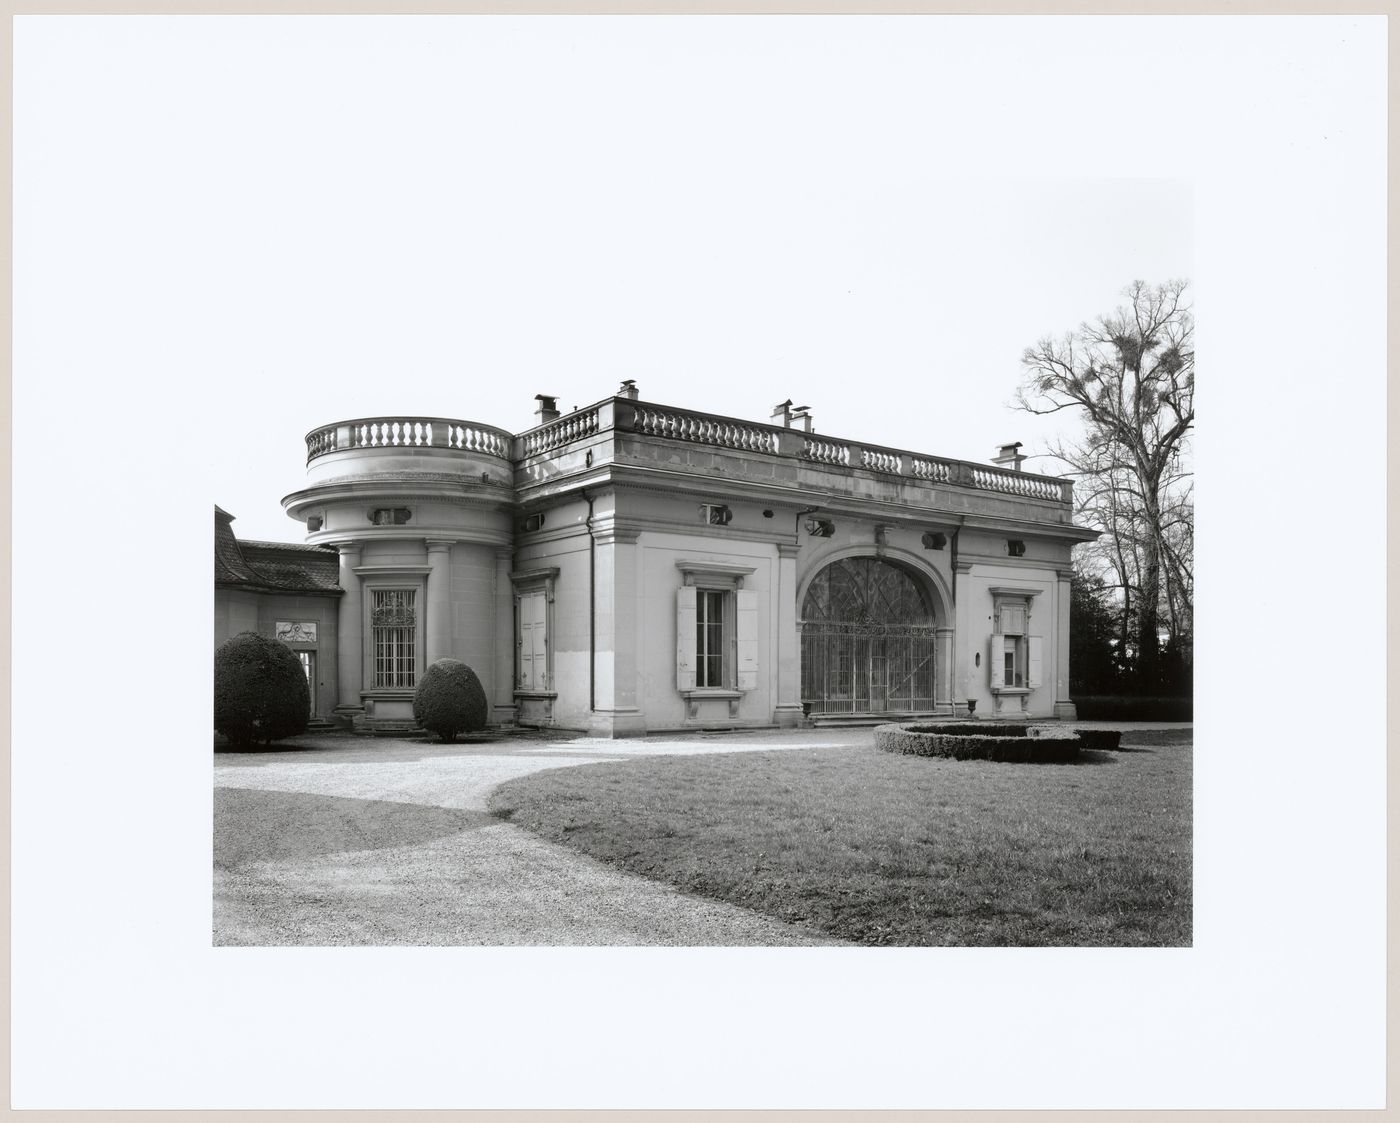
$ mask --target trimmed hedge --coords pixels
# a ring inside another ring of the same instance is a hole
[[[1193,698],[1187,697],[1089,695],[1072,697],[1080,720],[1131,721],[1193,721]]]
[[[476,732],[485,728],[488,714],[488,702],[481,683],[469,666],[458,660],[443,657],[430,665],[417,686],[413,704],[413,716],[419,726],[436,733],[443,743],[451,742],[459,732]]]
[[[309,686],[300,660],[284,643],[250,631],[233,636],[216,650],[214,661],[214,727],[236,745],[245,746],[258,742],[265,744],[305,732],[309,721],[310,699]]]
[[[1078,759],[1082,742],[1076,733],[1035,727],[989,725],[983,727],[960,725],[887,725],[874,729],[875,746],[884,751],[929,757],[943,757],[960,760],[982,760],[1013,763],[1066,763]]]
[[[1079,738],[1082,748],[1086,749],[1104,751],[1115,751],[1119,749],[1122,733],[1118,730],[1094,729],[1078,729],[1074,731]]]

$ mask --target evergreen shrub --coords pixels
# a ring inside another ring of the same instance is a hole
[[[1072,695],[1078,718],[1082,720],[1127,721],[1193,721],[1193,702],[1192,697],[1095,695]]]
[[[458,660],[443,657],[430,665],[417,686],[413,704],[413,716],[419,726],[436,733],[443,743],[451,742],[459,732],[476,732],[485,728],[488,714],[488,702],[481,683],[469,666]]]
[[[277,640],[249,631],[233,636],[216,650],[214,662],[214,728],[239,747],[260,742],[264,744],[305,732],[309,719],[310,691],[301,662],[292,650]]]

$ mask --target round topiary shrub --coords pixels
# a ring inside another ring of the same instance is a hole
[[[285,644],[254,632],[245,632],[232,637],[216,650],[214,664],[214,728],[239,747],[260,742],[264,744],[305,732],[309,719],[310,697],[308,682],[300,660]]]
[[[459,732],[475,732],[485,728],[488,714],[488,702],[481,683],[469,666],[458,660],[443,657],[430,665],[417,686],[413,706],[413,716],[419,726],[438,734],[442,742],[451,742]]]

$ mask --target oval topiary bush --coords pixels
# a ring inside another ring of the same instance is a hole
[[[456,659],[442,658],[430,665],[417,686],[413,706],[413,716],[419,726],[438,734],[443,743],[452,741],[458,732],[475,732],[485,728],[488,714],[488,702],[480,681],[468,665]]]
[[[300,660],[285,644],[254,632],[243,632],[231,638],[216,650],[214,662],[214,727],[236,745],[245,746],[258,742],[265,744],[305,732],[309,719],[310,697],[308,682]]]

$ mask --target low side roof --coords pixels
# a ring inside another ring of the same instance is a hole
[[[231,527],[233,516],[215,506],[215,582],[218,586],[243,588],[252,591],[287,593],[337,594],[343,591],[338,584],[338,556],[334,550],[301,544],[257,541],[239,542]]]

